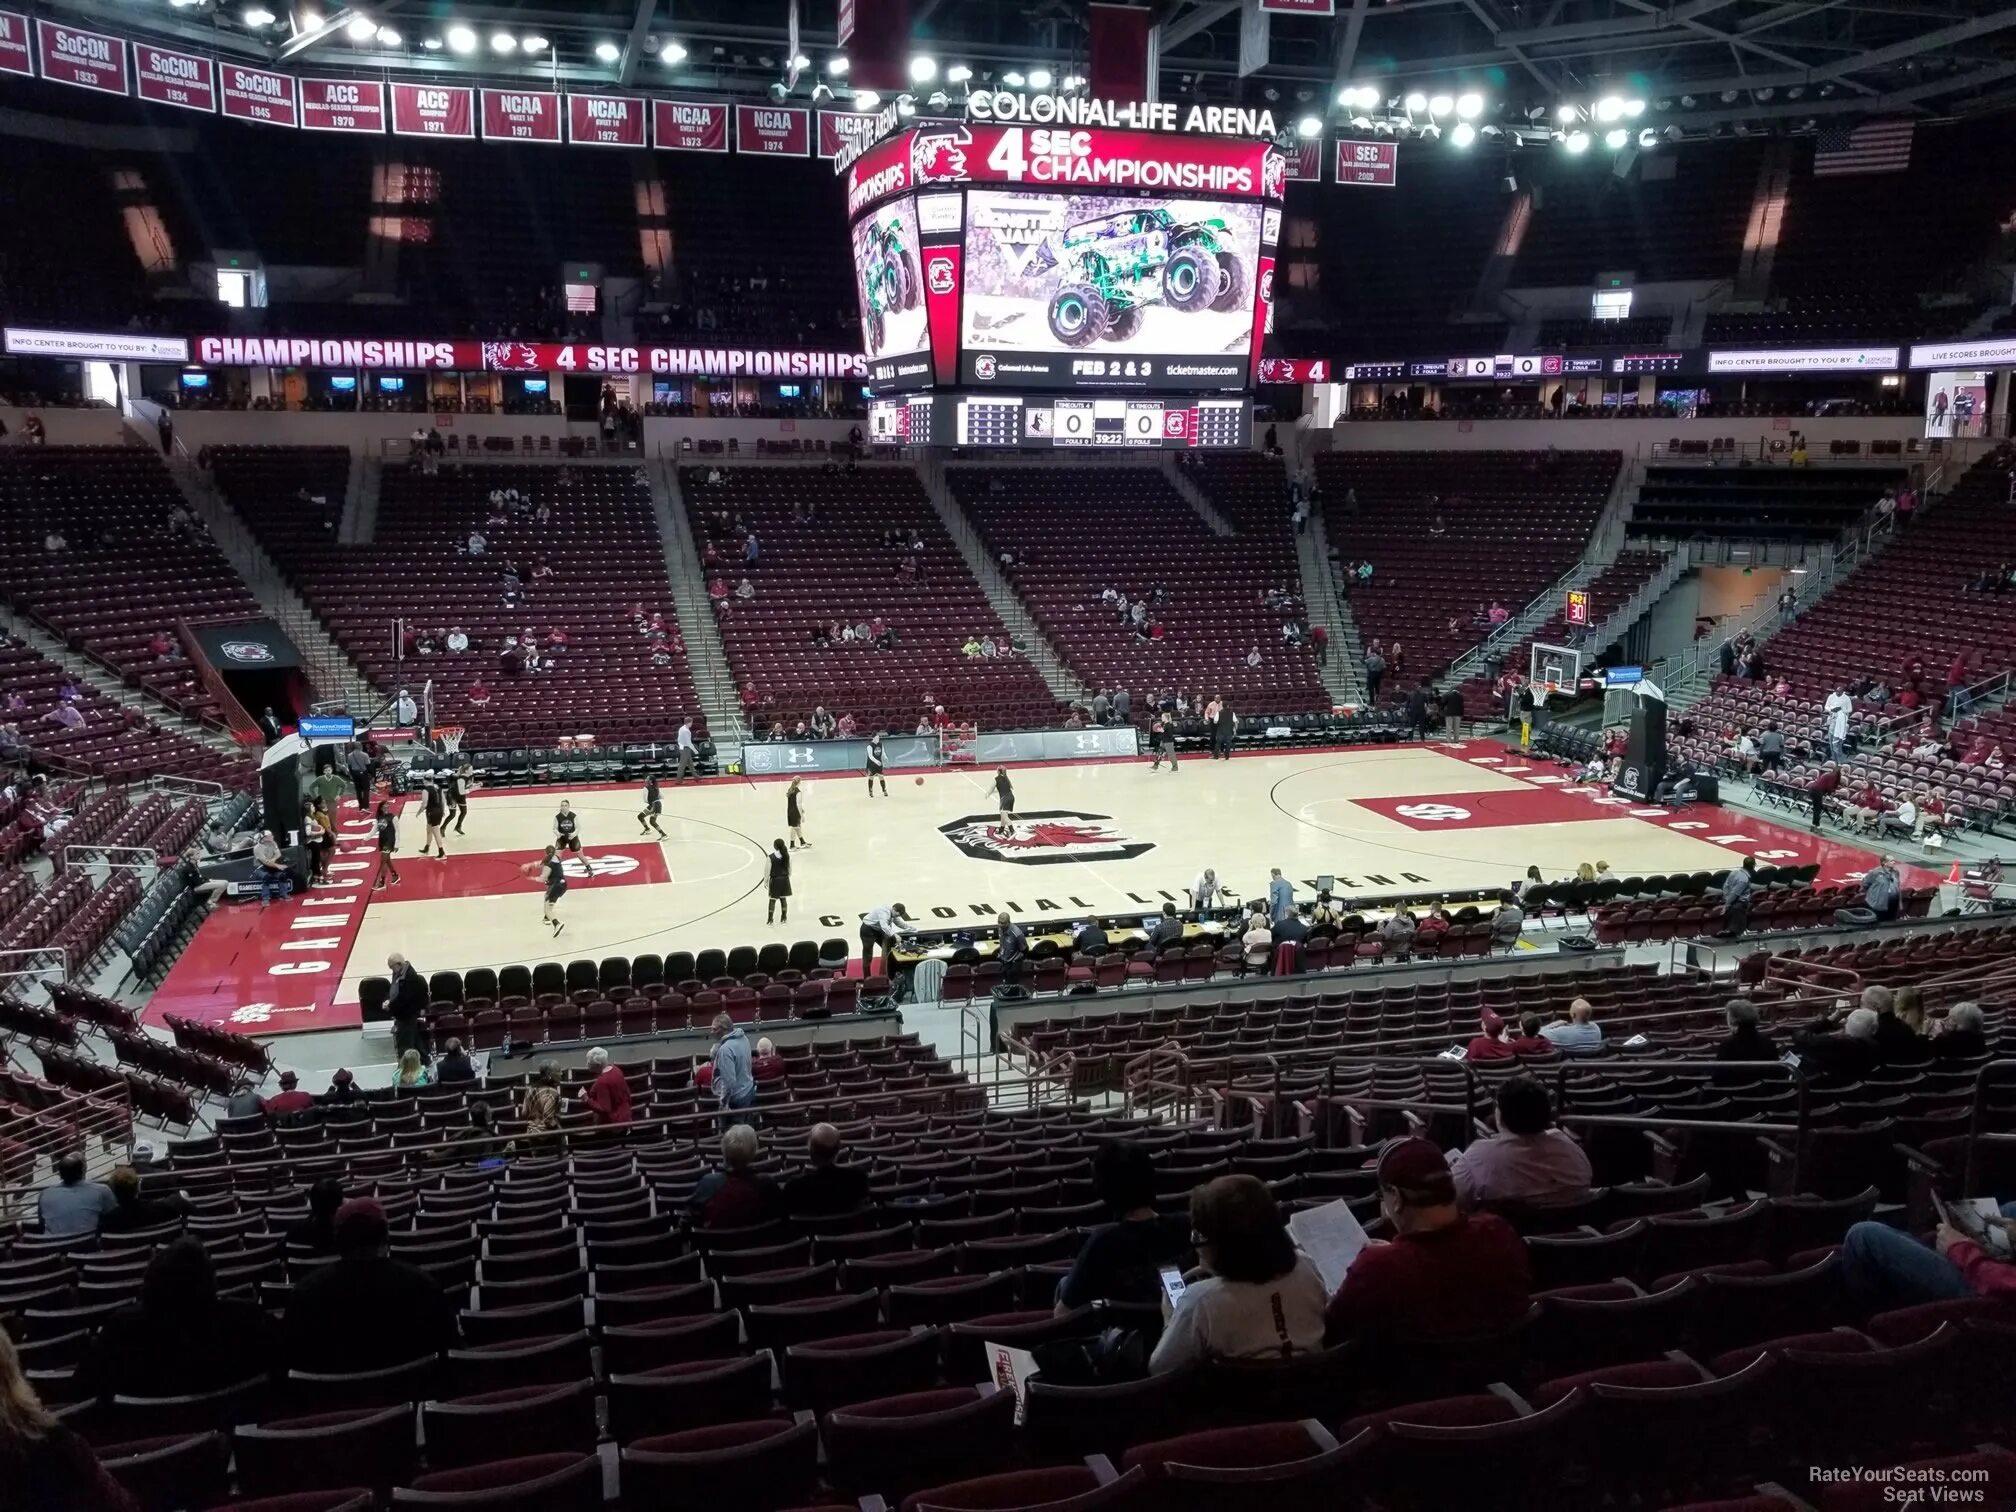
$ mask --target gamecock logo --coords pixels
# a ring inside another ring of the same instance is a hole
[[[933,257],[927,265],[927,283],[931,292],[938,295],[948,295],[954,291],[955,277],[952,261],[949,257]]]
[[[483,367],[487,370],[500,371],[537,371],[540,365],[536,348],[530,344],[518,342],[487,342],[482,344],[481,354]]]
[[[1471,810],[1455,805],[1435,803],[1415,803],[1398,805],[1395,810],[1398,815],[1425,822],[1456,822],[1471,818]]]
[[[1073,811],[1047,811],[1018,815],[1004,833],[996,815],[972,815],[940,826],[940,830],[960,851],[971,858],[1025,865],[1047,865],[1086,861],[1133,859],[1155,848],[1152,842],[1132,840],[1112,824],[1109,816]]]
[[[1263,196],[1267,198],[1283,198],[1285,194],[1286,170],[1286,158],[1279,151],[1269,150],[1263,158]]]
[[[955,130],[919,131],[911,139],[911,177],[913,182],[932,180],[963,180],[968,176],[964,148],[972,142],[971,131],[962,126]]]
[[[1287,382],[1292,380],[1293,364],[1281,359],[1263,359],[1259,366],[1259,381],[1268,383]]]
[[[992,355],[982,355],[975,358],[975,375],[977,380],[992,381],[997,375],[997,361]]]
[[[227,659],[235,662],[263,664],[272,662],[275,658],[270,648],[263,643],[238,640],[222,642],[219,649]]]

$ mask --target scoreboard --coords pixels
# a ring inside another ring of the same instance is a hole
[[[1146,397],[1037,396],[988,392],[984,394],[945,394],[870,401],[870,440],[883,445],[951,445],[974,448],[1222,449],[1251,446],[1252,403],[1246,398],[1193,396]]]

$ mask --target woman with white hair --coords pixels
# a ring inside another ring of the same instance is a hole
[[[596,1074],[582,1095],[582,1102],[598,1125],[629,1124],[633,1119],[631,1093],[626,1074],[621,1067],[611,1064],[607,1049],[598,1046],[591,1049],[587,1057],[588,1068]]]

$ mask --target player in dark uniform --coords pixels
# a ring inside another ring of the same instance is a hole
[[[658,778],[654,774],[646,776],[644,790],[644,805],[638,816],[640,821],[640,834],[649,834],[654,831],[661,839],[667,836],[660,822],[662,803]]]
[[[377,807],[375,815],[376,838],[380,859],[379,867],[373,885],[373,891],[381,890],[387,885],[385,878],[389,874],[393,885],[398,885],[400,878],[392,859],[397,850],[397,827],[389,802],[380,802]]]
[[[1011,834],[1015,807],[1014,794],[1007,770],[1004,766],[996,771],[995,785],[1000,813],[1000,834]]]
[[[445,859],[445,847],[443,843],[447,813],[447,802],[440,783],[430,779],[423,782],[424,810],[426,830],[421,853],[425,857],[431,850],[439,858]]]
[[[768,858],[768,907],[766,911],[766,923],[788,921],[788,907],[791,894],[791,863],[786,844],[782,839],[776,839]]]
[[[873,797],[879,781],[883,797],[889,795],[884,774],[884,732],[878,730],[869,740],[866,756],[866,771],[869,796]]]
[[[557,845],[548,845],[540,859],[525,864],[520,870],[529,878],[543,877],[545,888],[542,921],[551,927],[554,937],[562,931],[564,924],[556,915],[557,905],[566,892],[568,885]]]
[[[563,798],[554,819],[555,837],[555,847],[579,857],[582,853],[578,825],[578,816],[573,812],[569,801]]]
[[[446,796],[455,834],[463,835],[468,809],[468,797],[476,786],[472,764],[464,760],[446,782]]]
[[[1172,773],[1177,767],[1177,756],[1174,733],[1170,726],[1166,715],[1158,711],[1154,716],[1150,727],[1151,771],[1159,769],[1166,754]]]
[[[788,785],[786,794],[787,820],[787,829],[790,837],[789,848],[809,848],[809,844],[802,835],[802,784],[800,779],[793,778]]]

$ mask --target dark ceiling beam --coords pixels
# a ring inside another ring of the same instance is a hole
[[[656,14],[656,0],[637,0],[634,13],[619,62],[617,84],[626,87],[633,87],[641,61],[646,38]]]
[[[1238,0],[1206,0],[1206,3],[1196,4],[1174,19],[1163,24],[1161,45],[1165,59],[1169,51],[1216,24],[1239,9]]]
[[[1848,74],[1861,74],[2016,26],[2016,7],[2004,7],[1957,24],[1914,36],[1881,48],[1861,50],[1837,60],[1808,69],[1778,73],[1689,81],[1689,90],[1696,93],[1735,89],[1772,88],[1828,82],[1845,82]]]
[[[1634,7],[1646,14],[1613,16],[1605,19],[1523,28],[1508,28],[1496,33],[1497,40],[1505,46],[1525,46],[1552,42],[1617,38],[1664,28],[1734,4],[1737,0],[1685,0],[1685,3],[1655,10],[1649,6]]]
[[[1742,54],[1749,53],[1788,68],[1805,69],[1812,66],[1808,61],[1757,42],[1747,35],[1724,31],[1692,16],[1681,19],[1681,24],[1709,41],[1728,44],[1739,72],[1745,71]],[[1846,87],[1866,95],[1872,95],[1878,92],[1875,88],[1852,79],[1844,78],[1841,82]],[[1648,14],[1660,14],[1645,0],[1622,0],[1625,5]]]
[[[1349,82],[1349,75],[1354,67],[1369,8],[1369,0],[1352,0],[1350,9],[1338,34],[1338,39],[1333,61],[1332,73],[1340,87]]]

